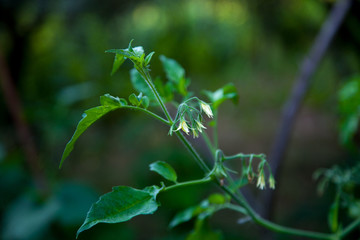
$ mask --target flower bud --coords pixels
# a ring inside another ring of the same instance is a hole
[[[203,102],[201,102],[200,105],[202,109],[206,114],[209,118],[213,118],[213,113],[211,109],[210,105],[207,104]]]
[[[256,186],[260,189],[262,190],[265,189],[265,177],[263,172],[262,171],[258,177],[257,184]]]
[[[275,189],[275,180],[273,176],[271,174],[268,181],[269,181],[269,186],[271,189]]]

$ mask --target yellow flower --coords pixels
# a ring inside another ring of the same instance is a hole
[[[200,105],[202,109],[206,114],[209,118],[213,118],[213,113],[211,109],[210,105],[207,104],[203,102],[201,102]]]
[[[181,121],[178,127],[179,128],[174,131],[177,131],[181,129],[188,135],[189,135],[189,128],[185,120],[186,119],[181,119]]]
[[[197,125],[197,128],[200,133],[202,132],[202,128],[205,129],[207,128],[203,125],[202,124],[200,121],[196,121]]]
[[[259,178],[258,176],[257,185],[256,185],[259,189],[263,190],[265,187],[265,177],[263,173],[261,171]]]

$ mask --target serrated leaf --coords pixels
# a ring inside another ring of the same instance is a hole
[[[117,54],[115,54],[113,65],[112,72],[111,71],[111,76],[113,76],[123,63],[126,59],[123,55]]]
[[[77,233],[77,237],[82,232],[90,228],[99,223],[118,223],[127,221],[138,215],[151,214],[156,211],[159,205],[156,201],[156,197],[160,189],[158,187],[154,186],[143,189],[145,190],[140,190],[125,186],[113,187],[113,191],[102,196],[91,208],[88,213],[84,223],[80,228]]]
[[[204,91],[204,94],[208,97],[212,104],[213,109],[217,109],[221,103],[222,104],[225,100],[230,100],[234,102],[235,104],[238,102],[239,96],[236,88],[231,82],[223,87],[213,92],[209,91]]]
[[[96,121],[109,112],[122,107],[126,105],[126,100],[111,96],[110,94],[106,94],[100,97],[101,106],[95,107],[87,110],[83,113],[82,118],[79,122],[75,131],[71,139],[67,144],[63,153],[59,168],[61,168],[63,162],[69,155],[73,149],[74,145],[78,138],[82,135],[85,130],[89,127]]]
[[[168,163],[162,161],[158,161],[151,164],[150,165],[150,170],[156,172],[166,179],[168,180],[176,183],[177,181],[177,175],[175,171]]]

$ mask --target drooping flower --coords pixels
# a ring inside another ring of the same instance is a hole
[[[202,109],[206,114],[209,118],[213,118],[213,113],[211,109],[210,105],[203,102],[201,102],[200,105]]]
[[[187,124],[185,119],[181,119],[180,123],[178,127],[175,131],[177,131],[181,129],[188,135],[189,135],[189,128]]]
[[[197,131],[195,130],[197,129],[192,129],[193,137],[194,138],[200,137],[199,136],[199,135]]]
[[[265,177],[262,171],[260,174],[260,176],[258,176],[257,185],[256,185],[259,189],[263,190],[265,187]]]
[[[206,128],[200,121],[196,121],[197,126],[197,130],[201,133],[202,131],[202,129],[206,129]]]
[[[269,181],[269,186],[271,189],[275,189],[275,180],[273,176],[271,175],[270,174]]]

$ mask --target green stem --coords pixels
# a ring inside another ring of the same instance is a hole
[[[233,200],[239,204],[246,210],[247,214],[251,217],[254,222],[264,227],[276,232],[294,235],[312,238],[315,239],[325,239],[329,240],[333,239],[334,235],[332,234],[327,234],[316,232],[296,229],[282,226],[269,221],[264,219],[256,213],[241,194],[241,192],[239,195],[235,195],[229,188],[225,186],[221,186],[222,189],[230,195]]]
[[[210,172],[210,169],[205,163],[200,156],[193,147],[188,140],[184,137],[180,131],[177,131],[176,134],[177,136],[180,140],[185,146],[189,151],[194,158],[195,160],[203,171],[207,174]]]
[[[170,122],[156,114],[146,109],[134,106],[124,106],[121,108],[125,108],[132,109],[142,111],[159,120],[164,123],[168,125],[171,125]]]
[[[225,208],[239,212],[245,215],[248,215],[246,210],[242,207],[234,204],[228,203],[229,204],[225,204],[224,207]]]
[[[162,100],[153,83],[152,82],[151,77],[148,71],[149,70],[141,69],[142,70],[138,72],[142,75],[142,76],[146,82],[149,86],[151,90],[154,94],[164,113],[170,124],[174,123],[173,122],[171,117],[165,105]]]
[[[142,68],[140,69],[136,68],[141,75],[149,86],[151,90],[155,96],[169,122],[169,126],[173,124],[173,121],[166,107],[152,82],[151,77],[148,71],[148,70]],[[205,163],[200,156],[196,151],[191,145],[189,141],[184,137],[180,131],[177,131],[176,134],[193,156],[198,164],[205,173],[208,173],[210,170],[208,166]]]
[[[213,146],[208,135],[204,130],[202,133],[202,136],[207,146],[213,155],[214,157],[216,150]]]
[[[198,180],[186,181],[187,182],[178,183],[168,187],[166,187],[161,191],[166,191],[182,187],[187,186],[195,185],[200,184],[207,183],[213,180],[209,177],[206,178]]]
[[[260,158],[264,158],[264,154],[246,154],[240,153],[235,155],[229,156],[224,156],[225,160],[232,160],[238,158],[248,158],[253,157]]]
[[[355,220],[350,224],[343,230],[342,231],[340,234],[340,238],[342,238],[346,236],[348,234],[356,227],[359,225],[360,225],[360,218],[359,218]]]
[[[213,136],[214,149],[218,149],[218,111],[216,108],[214,111],[214,119]]]

